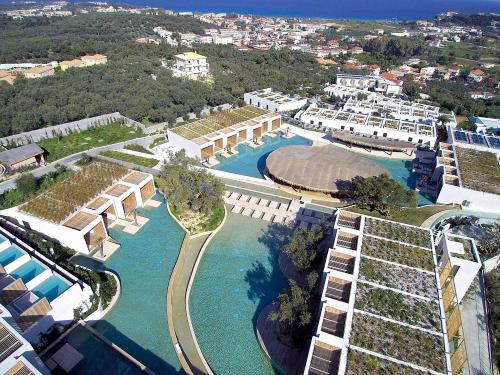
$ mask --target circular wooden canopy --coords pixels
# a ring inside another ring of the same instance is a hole
[[[272,152],[266,160],[267,171],[273,179],[291,186],[308,190],[329,193],[345,192],[351,189],[351,180],[357,176],[368,177],[381,175],[389,172],[379,164],[350,151],[345,150],[333,145],[316,146],[293,145],[280,148]]]

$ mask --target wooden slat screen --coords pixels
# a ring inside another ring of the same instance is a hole
[[[441,270],[439,276],[441,287],[442,289],[447,282],[452,275],[452,270],[450,261],[448,260],[447,262]]]
[[[0,302],[5,305],[7,305],[22,295],[28,290],[24,283],[21,279],[17,279],[5,287],[0,291]]]
[[[451,281],[443,290],[443,303],[445,311],[447,311],[453,302],[456,296],[454,285]]]
[[[135,193],[131,193],[130,195],[125,198],[122,202],[122,204],[124,211],[125,215],[128,215],[131,211],[137,207],[137,202],[135,197]]]
[[[272,121],[272,129],[274,130],[279,128],[281,124],[281,119],[279,118]]]
[[[460,313],[459,308],[457,305],[446,320],[448,339],[450,342],[457,333],[461,326],[461,317]]]
[[[140,189],[141,196],[143,203],[145,202],[152,197],[155,193],[154,185],[153,181],[150,181]]]
[[[20,315],[17,319],[17,323],[22,330],[24,331],[30,327],[52,310],[52,308],[47,299],[44,297],[36,302],[22,313]]]
[[[461,369],[467,360],[467,354],[466,349],[465,342],[462,342],[462,344],[455,351],[451,356],[451,363],[452,371],[453,375],[461,373]]]

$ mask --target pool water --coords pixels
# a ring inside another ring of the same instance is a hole
[[[166,206],[161,196],[157,195],[155,199],[163,202],[159,208],[140,209],[139,214],[151,220],[133,236],[118,229],[110,228],[110,235],[122,246],[105,263],[106,267],[117,274],[121,283],[121,296],[108,314],[93,327],[157,374],[176,374],[181,370],[168,330],[166,312],[166,295],[168,282],[178,256],[184,235],[183,231],[168,213]]]
[[[213,238],[204,253],[194,280],[189,302],[190,312],[195,334],[203,354],[209,365],[216,374],[262,375],[279,373],[262,350],[257,339],[255,325],[259,314],[265,306],[274,301],[282,289],[286,287],[286,279],[279,269],[278,258],[284,235],[282,231],[275,226],[264,221],[235,214],[229,213],[223,228]]]
[[[24,264],[20,267],[11,272],[11,275],[17,278],[21,278],[24,283],[26,283],[30,281],[47,269],[39,263],[33,260],[31,260]]]
[[[19,258],[24,254],[21,250],[16,247],[12,246],[10,246],[10,247],[0,252],[0,263],[3,267],[11,263],[15,260]]]
[[[85,357],[76,367],[71,370],[70,374],[74,375],[101,374],[113,374],[134,375],[145,374],[133,365],[108,345],[99,338],[94,335],[85,328],[81,326],[77,326],[54,348],[50,350],[44,357],[48,358],[52,355],[67,342]]]
[[[414,190],[416,187],[417,181],[420,176],[420,174],[411,171],[411,160],[405,160],[389,159],[380,157],[366,156],[366,158],[371,160],[385,167],[389,171],[390,175],[402,185],[408,189]],[[417,193],[418,201],[419,206],[423,205],[434,204],[434,202],[426,197],[420,193]]]
[[[255,149],[243,144],[236,145],[236,149],[239,153],[229,158],[225,158],[221,156],[217,156],[217,160],[221,163],[212,168],[218,170],[258,178],[263,178],[263,172],[265,168],[265,162],[269,154],[273,151],[279,148],[290,145],[311,145],[312,142],[300,136],[295,136],[288,139],[278,135],[276,137],[272,138],[268,136],[263,136],[262,139],[265,144]]]
[[[33,289],[32,291],[40,298],[46,297],[49,302],[53,301],[56,298],[70,287],[70,285],[62,279],[56,275],[52,275],[47,279]]]

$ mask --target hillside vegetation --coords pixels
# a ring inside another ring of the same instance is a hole
[[[184,116],[190,112],[198,113],[207,106],[241,102],[243,92],[268,87],[289,92],[318,92],[320,85],[335,77],[335,68],[324,69],[313,58],[291,50],[241,52],[226,46],[197,46],[196,51],[207,56],[214,80],[212,84],[171,77],[171,72],[161,66],[161,60],[171,60],[173,56],[186,50],[161,43],[144,45],[135,43],[137,37],[152,34],[154,26],[162,26],[173,31],[186,32],[201,32],[205,27],[215,27],[188,17],[118,14],[89,14],[68,18],[12,20],[0,17],[0,62],[23,62],[60,60],[76,58],[86,53],[102,53],[108,56],[108,64],[88,68],[70,69],[50,77],[34,80],[18,79],[13,86],[0,81],[0,137],[96,115],[117,111],[137,121],[154,122],[173,122],[178,116]]]

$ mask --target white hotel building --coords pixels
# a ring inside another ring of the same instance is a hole
[[[267,110],[273,112],[284,112],[297,110],[307,105],[308,99],[297,96],[287,95],[280,92],[274,92],[271,87],[264,89],[246,93],[244,95],[244,100],[246,104]]]
[[[314,103],[303,112],[299,112],[296,117],[305,124],[310,125],[324,131],[333,130],[340,130],[349,132],[360,133],[369,136],[373,136],[411,142],[415,144],[427,145],[433,147],[436,141],[437,137],[436,129],[435,125],[407,121],[403,120],[350,112],[343,110],[332,110],[319,107]]]
[[[383,220],[339,210],[335,217],[333,247],[329,249],[323,272],[321,304],[316,331],[312,338],[303,375],[386,374],[420,373],[449,375],[458,373],[466,363],[467,357],[459,304],[480,268],[473,239],[465,238],[458,239],[471,241],[466,250],[453,236],[442,235],[435,247],[430,229]],[[398,300],[398,309],[391,304]]]
[[[89,299],[93,293],[90,287],[70,273],[2,227],[0,227],[0,321],[3,319],[18,328],[17,330],[28,342],[39,343],[40,339],[40,333],[44,333],[56,323],[66,325],[74,320],[74,309],[84,305],[90,307]],[[4,364],[0,363],[0,370]]]
[[[380,76],[363,75],[341,74],[337,74],[336,80],[336,84],[339,86],[347,87],[369,91],[372,91],[388,95],[400,95],[402,92],[402,84],[399,83]]]

